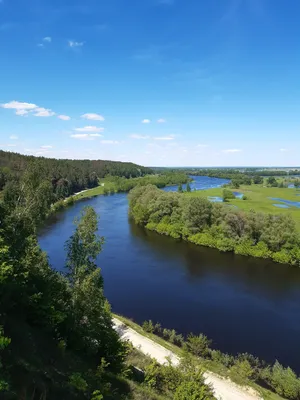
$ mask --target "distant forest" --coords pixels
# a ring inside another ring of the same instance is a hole
[[[64,198],[84,189],[88,189],[98,186],[98,180],[108,175],[129,178],[141,177],[149,174],[153,174],[153,170],[133,163],[98,160],[81,160],[57,159],[22,155],[17,153],[7,152],[0,150],[0,190],[2,190],[6,184],[18,181],[24,173],[28,166],[34,162],[38,163],[43,172],[43,176],[52,183],[53,191],[57,198]]]

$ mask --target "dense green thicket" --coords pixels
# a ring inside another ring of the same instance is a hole
[[[241,255],[274,259],[276,262],[300,266],[300,239],[293,219],[288,215],[276,215],[257,213],[253,211],[247,213],[233,209],[222,204],[212,203],[203,198],[184,196],[178,193],[166,193],[150,185],[142,188],[137,187],[130,192],[129,197],[130,213],[136,223],[140,224],[153,231],[179,239],[183,239],[199,245],[213,247],[225,252],[231,251]]]
[[[199,358],[200,360],[213,362],[215,365],[223,367],[231,378],[235,381],[242,384],[246,384],[250,382],[254,382],[271,390],[287,399],[296,400],[300,400],[300,379],[290,367],[286,368],[276,361],[272,366],[248,353],[244,353],[233,356],[211,348],[212,341],[202,334],[197,335],[189,334],[186,339],[174,330],[165,329],[159,324],[155,324],[150,320],[143,323],[142,328],[147,332],[152,333],[168,341],[173,344],[182,348],[188,353]]]
[[[108,175],[117,176],[128,178],[133,177],[138,177],[153,173],[152,169],[126,162],[118,162],[99,160],[61,160],[41,157],[27,156],[16,153],[7,152],[0,150],[0,191],[9,181],[13,186],[25,172],[30,164],[37,161],[43,170],[43,177],[51,182],[53,192],[57,200],[67,197],[76,192],[86,189],[98,186],[98,180]]]
[[[113,328],[109,304],[103,295],[103,284],[100,269],[95,265],[95,260],[102,247],[103,239],[97,235],[97,217],[93,209],[87,208],[76,224],[76,229],[66,245],[67,252],[66,273],[62,275],[52,270],[48,263],[47,255],[39,248],[36,235],[36,225],[48,211],[50,184],[39,176],[40,171],[36,169],[25,172],[21,179],[21,190],[18,195],[6,193],[0,207],[0,327],[0,384],[1,398],[6,399],[91,399],[95,391],[109,399],[111,374],[117,377],[122,371],[125,354],[124,347]]]

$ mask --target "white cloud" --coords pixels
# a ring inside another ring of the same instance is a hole
[[[209,146],[206,144],[199,144],[198,143],[197,148],[206,148]]]
[[[51,149],[54,147],[51,145],[44,145],[39,148],[43,149]]]
[[[69,116],[65,115],[59,115],[58,118],[62,120],[67,121],[71,119]]]
[[[84,140],[93,140],[97,137],[101,137],[102,135],[95,133],[90,134],[88,133],[84,133],[82,134],[73,134],[69,137],[71,137],[75,139]]]
[[[136,134],[132,134],[131,133],[130,138],[135,139],[139,139],[137,140],[141,139],[146,140],[144,139],[149,139],[149,136],[145,135]]]
[[[44,37],[43,40],[45,42],[51,43],[52,42],[52,38],[48,36],[46,37]]]
[[[222,151],[224,152],[223,153],[229,154],[232,153],[238,153],[243,151],[240,149],[226,149]]]
[[[161,118],[157,120],[157,123],[164,123],[167,121],[165,119]]]
[[[56,114],[52,111],[53,110],[42,108],[43,107],[39,107],[33,110],[33,115],[37,117],[50,117]]]
[[[280,152],[288,152],[288,149],[284,148],[282,148],[281,147]]]
[[[18,138],[19,137],[15,135],[11,135],[9,138],[12,140],[17,140]]]
[[[174,140],[174,137],[170,135],[168,136],[155,137],[153,138],[154,140],[167,141]]]
[[[105,121],[104,120],[106,119],[103,116],[95,113],[86,113],[88,114],[83,114],[81,117],[81,118],[89,120]]]
[[[118,144],[122,143],[120,141],[110,140],[101,140],[101,143],[104,144]]]
[[[84,42],[79,42],[70,40],[68,41],[69,47],[73,48],[80,47],[82,47],[84,44]]]
[[[44,48],[44,44],[40,43],[36,46],[43,48]]]
[[[28,115],[29,112],[25,110],[18,110],[14,113],[19,116],[23,116]]]
[[[151,121],[149,119],[145,119],[141,121],[143,122],[141,123],[145,124],[149,124]]]
[[[101,127],[91,126],[86,126],[82,128],[76,128],[75,130],[79,132],[103,132],[104,130],[105,129]]]
[[[8,144],[7,147],[16,147],[18,145],[14,144]]]
[[[16,101],[15,100],[8,103],[2,104],[1,103],[1,107],[7,109],[12,109],[16,110],[15,114],[19,116],[24,116],[28,114],[30,112],[32,112],[34,116],[41,117],[49,117],[55,115],[55,114],[52,110],[37,106],[36,104]]]
[[[11,101],[11,102],[3,104],[1,104],[1,107],[6,109],[25,110],[32,110],[37,108],[38,106],[32,103],[21,102],[17,101]]]

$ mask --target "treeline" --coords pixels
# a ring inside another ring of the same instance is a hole
[[[223,168],[201,169],[194,168],[196,169],[185,169],[184,172],[190,175],[200,176],[204,176],[220,178],[227,179],[248,179],[252,180],[254,176],[255,177],[270,177],[268,176],[278,177],[295,176],[300,175],[300,170],[280,170],[266,169],[262,170],[253,168],[254,169],[243,169]]]
[[[95,160],[62,160],[50,158],[27,156],[16,153],[7,152],[0,150],[0,190],[2,190],[6,184],[10,183],[13,185],[20,179],[31,163],[38,163],[43,172],[43,177],[51,182],[53,192],[57,200],[67,197],[82,190],[92,188],[98,186],[99,179],[108,175],[129,178],[140,177],[154,172],[149,168],[143,167],[132,163]]]
[[[189,182],[190,178],[186,174],[177,172],[169,172],[162,175],[148,175],[143,177],[127,179],[120,177],[108,177],[104,186],[104,194],[111,194],[121,192],[128,192],[132,189],[137,186],[146,186],[150,184],[154,185],[159,188],[163,188],[167,186],[179,184],[184,184]]]
[[[36,226],[49,209],[49,191],[52,185],[38,177],[39,171],[26,171],[21,179],[21,187],[16,200],[7,193],[0,204],[0,333],[0,399],[30,399],[34,400],[59,399],[97,399],[110,398],[112,375],[117,382],[124,369],[125,349],[113,327],[110,307],[103,293],[103,281],[100,270],[96,264],[96,258],[103,247],[104,239],[97,234],[98,219],[94,210],[90,208],[84,210],[73,234],[66,244],[67,256],[63,275],[54,271],[50,266],[46,255],[39,247],[36,234]]]
[[[293,219],[288,215],[277,215],[239,211],[222,204],[212,203],[205,198],[184,196],[178,193],[166,193],[150,185],[142,188],[136,187],[129,193],[129,201],[130,213],[135,222],[149,229],[176,239],[183,239],[199,245],[216,248],[224,252],[233,252],[237,254],[272,259],[276,262],[300,266],[300,239]]]
[[[210,361],[219,366],[226,369],[226,371],[233,380],[247,385],[250,382],[254,382],[261,386],[266,387],[271,390],[287,399],[294,400],[300,399],[300,379],[290,367],[286,368],[277,361],[272,365],[268,365],[267,363],[252,355],[247,353],[238,354],[236,357],[211,348],[212,341],[202,334],[198,335],[190,334],[185,338],[174,330],[165,329],[158,323],[154,324],[151,320],[144,322],[142,326],[145,332],[152,333],[177,346],[182,348],[188,353],[198,358],[202,361]]]

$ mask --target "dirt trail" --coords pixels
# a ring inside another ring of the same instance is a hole
[[[178,365],[180,361],[178,356],[162,346],[150,339],[145,337],[126,325],[116,318],[113,318],[114,326],[116,330],[119,334],[122,340],[127,340],[131,342],[133,346],[140,349],[144,354],[148,354],[162,364],[168,362],[168,358],[173,365]],[[205,372],[204,375],[206,383],[211,385],[214,391],[216,397],[220,400],[260,400],[262,399],[252,388],[245,388],[238,385],[227,379],[221,377],[209,372]]]

